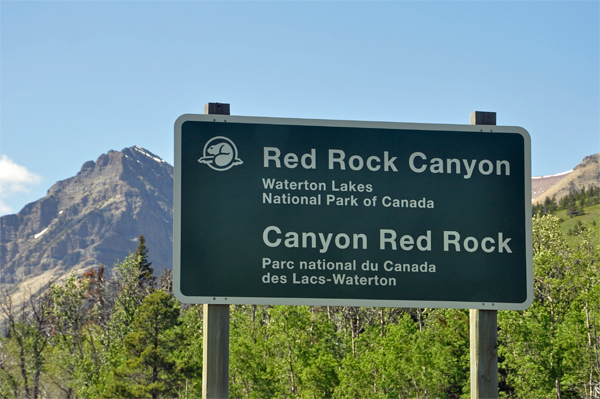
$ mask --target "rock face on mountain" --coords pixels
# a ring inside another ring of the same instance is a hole
[[[553,185],[535,198],[534,203],[543,202],[546,197],[551,198],[555,196],[556,200],[558,201],[569,194],[572,190],[579,190],[592,184],[600,187],[600,153],[592,155],[586,156],[581,163],[575,167],[571,173],[566,174]]]
[[[0,217],[0,286],[13,287],[24,281],[44,276],[43,281],[55,280],[72,270],[79,271],[104,264],[109,268],[137,249],[139,235],[144,234],[149,252],[149,259],[157,272],[172,265],[173,175],[173,167],[150,152],[136,146],[120,151],[111,151],[100,156],[96,162],[87,161],[76,176],[59,182],[52,186],[45,197],[24,207],[19,213]]]

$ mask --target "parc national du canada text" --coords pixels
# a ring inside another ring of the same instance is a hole
[[[262,242],[269,248],[295,248],[316,251],[324,257],[330,249],[362,251],[372,247],[385,252],[390,259],[376,262],[364,259],[341,262],[325,259],[274,259],[263,256],[261,267],[265,272],[261,281],[266,284],[323,284],[373,286],[396,286],[396,273],[436,273],[439,267],[426,260],[416,263],[403,263],[401,254],[411,251],[420,252],[425,256],[432,251],[432,243],[440,240],[444,252],[512,254],[510,239],[501,230],[478,238],[456,230],[432,231],[424,228],[421,234],[403,234],[401,228],[393,229],[383,225],[373,237],[361,231],[351,231],[335,233],[324,231],[290,231],[283,226],[269,225],[262,230]],[[318,158],[317,149],[312,149],[305,154],[284,153],[277,147],[263,147],[263,165],[265,171],[284,168],[293,169],[309,169],[326,168],[332,171],[346,171],[349,179],[322,181],[276,179],[266,176],[261,179],[262,204],[280,206],[371,207],[418,209],[435,209],[435,199],[419,197],[396,198],[385,193],[384,188],[368,182],[358,182],[351,179],[353,171],[367,170],[374,173],[459,174],[465,179],[470,179],[476,174],[492,177],[510,176],[510,162],[502,159],[477,159],[441,158],[417,150],[404,160],[387,151],[365,157],[351,154],[339,149],[329,149],[323,158]]]

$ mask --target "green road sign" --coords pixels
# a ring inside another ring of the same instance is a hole
[[[175,124],[174,287],[177,298],[182,302],[224,304],[286,304],[351,306],[439,307],[493,309],[526,309],[533,301],[530,135],[520,127],[416,124],[242,117],[225,115],[182,115]]]

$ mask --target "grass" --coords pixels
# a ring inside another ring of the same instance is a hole
[[[584,207],[584,214],[572,217],[569,216],[567,210],[561,210],[554,213],[555,216],[563,220],[560,225],[570,247],[574,247],[578,244],[579,240],[578,236],[574,235],[568,235],[569,230],[574,230],[579,221],[588,229],[590,229],[596,232],[596,236],[600,238],[600,203],[592,206]],[[595,220],[595,226],[593,225]]]

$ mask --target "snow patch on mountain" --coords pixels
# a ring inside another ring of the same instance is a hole
[[[133,149],[146,156],[154,160],[159,163],[167,163],[159,157],[144,149],[138,146],[134,146]]]
[[[570,170],[568,171],[556,174],[551,175],[537,176],[533,176],[532,179],[540,179],[544,178],[557,177],[569,174],[570,173],[574,171],[572,170]]]
[[[47,232],[48,228],[46,228],[44,229],[40,232],[34,235],[35,240],[36,239],[40,237]]]

